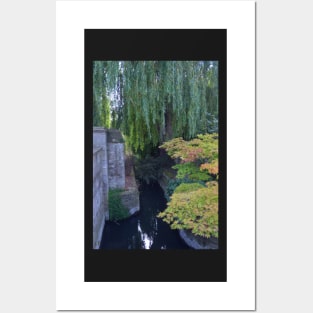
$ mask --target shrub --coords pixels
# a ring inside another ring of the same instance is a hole
[[[201,160],[201,163],[208,162],[212,162],[213,160],[218,158],[218,134],[215,133],[211,134],[200,134],[195,138],[189,141],[186,141],[181,138],[175,138],[171,140],[164,143],[159,148],[165,149],[170,157],[174,159],[179,159],[180,163],[193,162],[197,160]]]
[[[205,183],[202,181],[198,181],[192,180],[188,178],[179,179],[175,178],[177,179],[172,179],[168,182],[165,194],[165,197],[167,201],[170,201],[170,198],[176,188],[183,183],[197,183],[201,185],[205,186]]]
[[[182,193],[189,192],[197,190],[201,188],[205,188],[204,186],[198,183],[193,183],[185,184],[187,183],[182,183],[175,189],[175,193]]]
[[[218,179],[219,169],[218,164],[218,160],[216,159],[211,162],[212,163],[207,163],[201,164],[200,169],[202,171],[206,171],[211,175],[217,179]]]
[[[218,164],[218,133],[198,135],[190,141],[186,141],[181,138],[175,138],[166,142],[160,147],[166,150],[170,157],[175,161],[176,165],[172,168],[177,170],[176,179],[168,184],[167,191],[167,198],[168,202],[166,210],[157,215],[169,224],[172,229],[183,229],[190,230],[194,234],[208,238],[212,236],[218,238],[218,181],[217,183],[219,169]],[[183,182],[178,180],[186,180]]]
[[[208,181],[212,178],[211,177],[207,171],[201,171],[199,167],[195,163],[189,163],[191,162],[186,163],[178,164],[172,167],[177,170],[177,178],[189,178],[190,180],[194,180],[198,181],[199,180],[204,181]]]
[[[208,182],[206,187],[201,187],[197,184],[185,184],[181,188],[177,187],[180,192],[175,191],[172,196],[170,201],[167,206],[166,210],[157,215],[169,224],[172,229],[189,229],[194,234],[208,238],[212,236],[214,237],[218,237],[218,183],[214,181],[215,182]],[[189,191],[182,192],[182,190],[188,190],[190,187]]]
[[[129,217],[129,212],[127,208],[122,204],[121,197],[121,192],[123,192],[123,190],[119,189],[110,189],[109,192],[108,200],[109,210],[109,220],[113,221],[117,221]]]

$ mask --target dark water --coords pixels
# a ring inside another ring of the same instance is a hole
[[[140,187],[140,212],[136,215],[128,219],[121,221],[117,224],[112,222],[106,222],[100,247],[102,249],[185,249],[190,249],[182,240],[178,234],[177,230],[171,230],[168,224],[155,216],[166,208],[166,202],[162,188],[157,184],[145,184]]]

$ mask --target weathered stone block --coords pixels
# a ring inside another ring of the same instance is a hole
[[[93,248],[98,249],[100,245],[103,230],[105,223],[105,219],[108,219],[108,176],[107,153],[107,139],[106,130],[103,128],[95,127],[93,131]]]
[[[179,230],[179,234],[182,239],[184,240],[186,244],[192,248],[197,249],[218,249],[218,239],[213,237],[209,238],[207,238],[199,236],[192,234],[190,230]]]
[[[125,165],[124,148],[124,144],[122,143],[109,143],[107,144],[108,154],[108,174],[109,188],[112,189],[124,189],[125,187]]]
[[[93,163],[94,161],[93,168],[93,248],[98,249],[100,245],[103,229],[105,222],[105,204],[107,201],[105,193],[102,175],[103,171],[102,164],[102,155],[104,152],[101,147],[94,147],[93,152]]]

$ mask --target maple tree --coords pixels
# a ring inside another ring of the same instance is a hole
[[[186,141],[181,138],[175,138],[165,143],[159,147],[165,149],[170,157],[176,160],[177,164],[172,167],[177,170],[176,178],[192,180],[188,183],[182,183],[175,188],[173,193],[170,197],[166,210],[157,215],[170,225],[172,229],[189,229],[194,234],[208,238],[212,236],[218,238],[218,171],[218,133],[212,134],[203,134],[198,136],[190,141]],[[202,183],[195,183],[195,181],[202,181]]]
[[[207,183],[206,187],[199,184],[182,184],[178,187],[176,189],[171,198],[166,210],[158,214],[158,217],[162,218],[165,222],[169,223],[172,229],[190,229],[193,234],[208,238],[212,236],[218,237],[218,184],[215,180]]]

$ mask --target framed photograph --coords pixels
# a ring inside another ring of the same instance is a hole
[[[175,1],[97,1],[58,1],[57,6],[57,310],[255,310],[255,53],[255,2]],[[153,295],[157,293],[161,299],[153,302]],[[138,295],[144,300],[136,301]]]
[[[161,282],[180,281],[226,281],[226,81],[226,51],[227,29],[86,29],[85,34],[85,230],[85,281],[157,281]],[[163,263],[161,271],[140,271],[147,264],[154,268]],[[110,272],[102,271],[104,262],[110,268]],[[125,259],[132,266],[132,272],[125,264]],[[213,267],[215,271],[206,271],[208,266]]]

